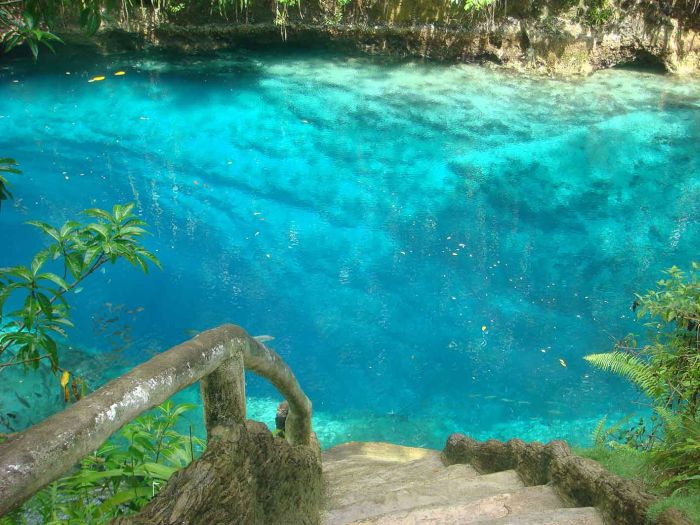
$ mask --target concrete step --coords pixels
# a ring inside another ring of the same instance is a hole
[[[463,469],[464,465],[454,465],[436,473],[430,477],[416,479],[412,482],[407,482],[397,489],[386,483],[374,485],[365,483],[366,479],[354,478],[339,482],[329,494],[328,510],[325,516],[324,524],[345,524],[362,519],[428,506],[460,504],[474,502],[490,496],[522,489],[524,485],[515,471],[505,471],[483,476],[467,477],[460,475],[468,470]]]
[[[413,524],[444,525],[604,525],[600,514],[593,508],[570,508],[561,500],[550,486],[525,487],[517,473],[511,470],[481,476],[469,465],[444,466],[439,451],[381,443],[361,443],[355,442],[332,448],[323,453],[323,465],[328,494],[325,514],[322,523],[326,525],[409,525]]]
[[[507,516],[502,518],[485,520],[475,522],[475,525],[605,525],[605,522],[598,510],[592,507],[580,507],[578,508],[571,508],[534,512],[513,516]]]
[[[453,503],[442,505],[434,505],[412,508],[358,520],[352,523],[359,525],[382,525],[439,524],[450,525],[480,523],[488,523],[492,520],[498,520],[519,515],[526,515],[535,511],[566,511],[565,505],[550,486],[534,486],[521,488],[514,491],[485,497],[469,503]]]
[[[471,466],[465,465],[444,466],[436,467],[427,462],[420,462],[401,464],[393,464],[388,466],[348,464],[345,468],[330,472],[326,471],[326,486],[329,499],[329,505],[334,508],[348,505],[354,502],[373,498],[420,483],[430,482],[432,486],[441,483],[463,483],[477,479],[479,475]],[[509,474],[504,476],[515,484],[520,480],[513,480]]]

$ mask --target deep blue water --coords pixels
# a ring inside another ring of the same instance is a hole
[[[0,62],[0,156],[16,157],[25,173],[13,179],[16,201],[0,211],[0,266],[25,262],[42,240],[24,221],[35,218],[60,223],[85,208],[134,201],[153,234],[146,242],[165,267],[145,277],[123,263],[94,276],[72,300],[77,327],[71,333],[71,345],[82,352],[78,366],[96,385],[199,331],[228,321],[276,338],[269,344],[289,362],[315,406],[315,428],[325,445],[361,438],[440,447],[449,433],[458,430],[479,437],[586,440],[597,418],[638,410],[637,395],[620,380],[592,370],[581,356],[610,349],[612,339],[640,329],[629,310],[633,292],[650,288],[664,267],[690,265],[700,244],[700,83],[642,72],[614,70],[568,81],[518,76],[481,67],[401,62],[315,52],[241,52],[182,57],[160,55],[68,56],[59,57],[43,56],[38,65],[19,60]],[[20,397],[31,399],[32,411],[19,404],[9,373],[0,378],[0,413],[13,412],[15,427],[24,427],[56,409],[57,388],[30,375],[21,378]],[[271,422],[277,395],[262,380],[249,378],[250,415]],[[105,81],[88,83],[94,75],[106,75]]]

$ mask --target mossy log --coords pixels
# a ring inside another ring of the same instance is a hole
[[[450,435],[443,451],[443,458],[449,464],[469,463],[482,473],[487,473],[515,469],[527,485],[553,484],[562,496],[574,502],[579,506],[594,506],[601,512],[609,523],[617,525],[640,525],[648,523],[647,514],[649,507],[656,501],[656,497],[649,493],[638,483],[612,474],[596,461],[574,455],[564,441],[553,441],[545,445],[537,442],[529,443],[514,439],[504,443],[496,440],[480,442],[458,433]],[[672,509],[660,515],[654,523],[658,525],[693,525],[680,513]]]
[[[164,489],[138,515],[115,520],[115,525],[157,525],[276,524],[318,524],[323,494],[323,482],[319,446],[292,445],[283,439],[273,437],[265,425],[251,420],[242,425],[215,428],[203,456],[186,468],[174,474]]]

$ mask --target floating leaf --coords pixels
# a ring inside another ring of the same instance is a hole
[[[62,374],[60,381],[61,387],[65,388],[68,383],[70,379],[70,374],[68,371],[64,371]]]

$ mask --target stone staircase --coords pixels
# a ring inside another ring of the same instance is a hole
[[[445,466],[438,451],[380,443],[360,443],[354,442],[338,446],[323,452],[323,466],[328,491],[326,509],[322,523],[326,525],[357,524],[388,525],[434,524],[445,525],[468,524],[497,525],[603,525],[604,521],[596,509],[590,507],[576,508],[566,503],[550,485],[526,486],[514,469],[482,475],[469,465],[458,464]]]

